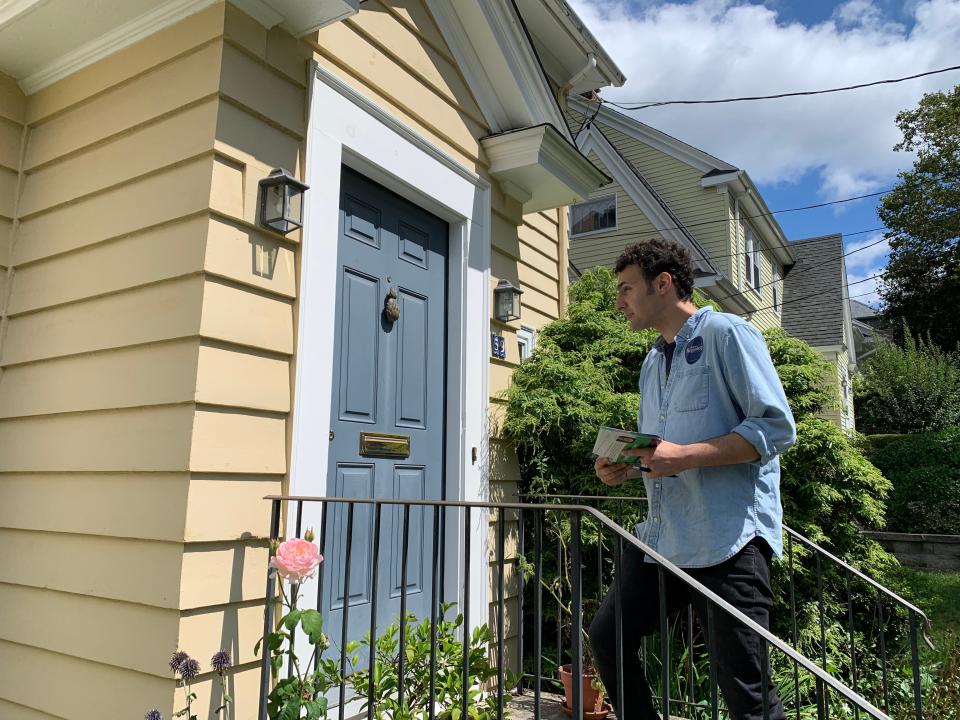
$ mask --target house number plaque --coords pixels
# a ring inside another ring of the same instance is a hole
[[[410,454],[410,436],[361,432],[360,437],[360,455],[370,457],[401,458],[407,458]]]

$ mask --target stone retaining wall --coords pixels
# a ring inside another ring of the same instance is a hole
[[[960,570],[960,535],[947,535],[882,532],[863,532],[866,536],[878,541],[885,549],[894,554],[903,565],[916,568],[946,570]]]

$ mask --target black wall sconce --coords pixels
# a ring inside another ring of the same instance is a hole
[[[497,320],[506,322],[512,320],[520,319],[521,308],[520,303],[520,295],[524,292],[505,279],[501,279],[494,290],[494,316]]]
[[[302,197],[309,186],[297,180],[287,171],[281,168],[277,168],[259,182],[260,194],[259,223],[279,233],[285,234],[302,227],[303,208]]]

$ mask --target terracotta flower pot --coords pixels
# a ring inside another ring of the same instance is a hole
[[[604,720],[611,709],[609,705],[603,702],[603,689],[594,689],[593,684],[596,674],[586,669],[581,676],[584,720]],[[566,714],[572,717],[573,695],[573,679],[570,664],[560,666],[559,673],[564,689],[565,699],[562,706]]]

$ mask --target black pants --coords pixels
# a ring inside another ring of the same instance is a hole
[[[660,630],[658,565],[645,562],[643,552],[627,544],[624,548],[621,581],[624,695],[622,708],[616,707],[618,720],[653,720],[658,718],[640,656],[642,638]],[[715,606],[713,612],[718,686],[734,720],[759,720],[763,717],[761,683],[761,638]],[[715,566],[686,570],[690,575],[763,627],[769,628],[769,615],[773,600],[770,585],[771,550],[765,541],[756,537],[733,557]],[[618,697],[614,594],[612,588],[603,601],[589,629],[590,642],[595,664],[610,698],[615,705]],[[666,573],[666,611],[669,619],[691,604],[702,627],[707,628],[707,602],[671,575]],[[774,684],[769,680],[767,698],[770,720],[784,720],[785,714]]]

